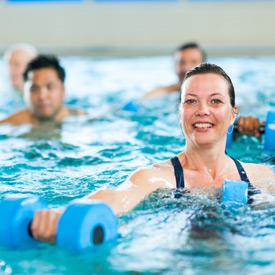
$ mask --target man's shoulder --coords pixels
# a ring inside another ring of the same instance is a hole
[[[30,110],[26,109],[22,109],[24,110],[21,110],[0,121],[1,124],[12,124],[17,125],[31,123],[32,118],[32,114],[31,114]]]

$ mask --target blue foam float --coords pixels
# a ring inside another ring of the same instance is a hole
[[[34,217],[36,211],[42,209],[46,209],[47,205],[44,201],[36,197],[25,197],[27,196],[20,197],[9,197],[4,199],[0,201],[0,214],[1,218],[0,227],[0,244],[4,246],[12,248],[25,247],[31,247],[35,246],[39,243],[30,236],[29,229],[30,224]]]
[[[57,232],[57,244],[61,247],[76,252],[89,248],[92,248],[99,244],[115,239],[117,237],[118,227],[117,219],[110,207],[99,201],[92,201],[87,199],[85,200],[78,200],[69,205],[64,212],[59,220]]]
[[[266,123],[265,126],[265,144],[264,146],[265,150],[275,150],[275,111],[273,112],[268,112],[267,117]]]
[[[225,180],[223,184],[222,197],[222,202],[224,205],[237,206],[247,204],[248,200],[248,183],[243,181],[229,180]]]

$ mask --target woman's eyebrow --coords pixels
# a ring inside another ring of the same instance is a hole
[[[223,94],[216,92],[214,93],[213,93],[209,96],[217,96],[215,95],[223,96]]]
[[[190,93],[186,93],[185,96],[190,96],[197,97],[197,95],[195,94]]]
[[[213,93],[209,95],[210,97],[213,96],[217,96],[218,95],[219,96],[223,96],[223,94],[216,92]],[[185,97],[188,96],[198,97],[198,95],[191,93],[187,93],[186,92]]]

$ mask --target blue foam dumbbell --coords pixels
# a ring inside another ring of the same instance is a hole
[[[116,238],[118,227],[117,219],[111,209],[105,203],[88,200],[79,200],[70,204],[65,210],[58,221],[56,242],[58,246],[62,247],[71,251],[78,252],[86,248],[88,248]],[[36,211],[47,208],[47,205],[41,200],[35,197],[23,197],[21,198],[7,198],[0,201],[0,212],[2,219],[0,223],[0,245],[2,245],[10,248],[29,247],[39,243],[31,237],[30,226]]]
[[[223,184],[222,197],[222,203],[226,205],[234,206],[238,206],[246,204],[248,201],[248,183],[243,181],[227,180],[225,180]]]
[[[264,148],[267,150],[275,150],[275,111],[273,112],[269,111],[267,115],[267,118],[265,126],[265,143]]]
[[[23,196],[21,197],[11,197],[4,199],[0,201],[0,213],[1,217],[0,228],[0,244],[4,246],[12,248],[23,247],[28,247],[37,245],[37,243],[31,236],[29,230],[30,225],[36,211],[47,208],[47,204],[42,200],[36,197],[29,197]]]
[[[233,135],[234,125],[230,125],[228,128],[227,132],[226,147],[226,148],[230,148],[232,143],[233,137]]]
[[[267,150],[275,150],[275,112],[273,111],[269,111],[267,115],[267,118],[265,124],[262,124],[259,129],[259,132],[265,135],[264,140],[264,149]],[[230,147],[232,143],[233,134],[233,130],[238,130],[238,126],[236,125],[230,125],[228,129],[227,134],[226,148],[230,148]]]
[[[57,244],[66,249],[77,252],[87,248],[91,248],[106,241],[113,240],[117,237],[118,227],[117,219],[110,207],[100,201],[82,200],[75,201],[68,206],[62,215],[58,223],[57,230]]]

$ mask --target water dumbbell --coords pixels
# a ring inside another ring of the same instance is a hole
[[[264,149],[267,150],[275,150],[275,112],[273,111],[269,111],[267,114],[267,116],[266,123],[261,125],[259,129],[259,132],[263,134],[265,134],[264,141]],[[228,130],[226,146],[228,148],[230,148],[232,142],[233,130],[238,130],[238,126],[236,125],[231,125]]]
[[[246,204],[248,201],[248,183],[243,181],[227,180],[225,180],[223,184],[222,197],[222,204],[227,206],[231,206],[235,207],[236,206],[240,206]]]
[[[99,201],[83,200],[77,200],[70,204],[65,210],[58,221],[56,242],[58,246],[73,251],[77,252],[90,247],[93,247],[104,242],[115,239],[117,235],[118,226],[117,219],[111,209],[105,204]],[[28,247],[36,246],[39,243],[31,237],[30,226],[36,211],[44,209],[47,209],[47,204],[37,197],[23,197],[19,198],[11,197],[0,201],[0,213],[2,217],[0,224],[0,245],[11,248]]]

